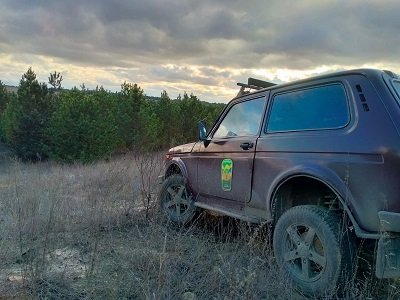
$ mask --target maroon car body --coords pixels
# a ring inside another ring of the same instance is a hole
[[[360,69],[324,75],[285,84],[276,85],[238,96],[228,103],[221,115],[209,132],[204,136],[204,126],[200,123],[200,141],[172,148],[168,151],[164,179],[174,174],[181,174],[191,195],[194,206],[253,222],[271,222],[275,224],[286,211],[297,206],[312,205],[343,212],[350,220],[348,226],[358,238],[379,239],[376,267],[377,277],[399,277],[400,273],[400,136],[400,81],[396,74],[388,71]],[[220,187],[223,174],[221,162],[227,158],[232,166],[230,178],[230,191]]]

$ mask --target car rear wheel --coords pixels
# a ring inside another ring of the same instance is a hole
[[[354,270],[354,260],[355,255],[354,242],[347,232],[340,229],[340,219],[334,212],[322,207],[310,205],[304,205],[291,208],[280,217],[276,225],[273,238],[274,250],[277,262],[287,276],[289,280],[299,291],[308,296],[318,297],[331,295],[331,294],[341,290],[347,280],[352,278]]]
[[[190,221],[193,217],[197,208],[194,205],[194,200],[190,192],[187,188],[186,182],[183,176],[179,174],[175,174],[167,178],[162,185],[159,196],[160,206],[161,212],[165,215],[167,219],[179,225],[183,225]]]

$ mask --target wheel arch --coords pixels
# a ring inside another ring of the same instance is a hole
[[[317,166],[298,166],[286,172],[285,172],[275,179],[271,187],[268,197],[268,207],[273,224],[276,223],[280,216],[288,209],[295,206],[311,204],[327,207],[331,209],[343,211],[348,218],[350,223],[349,226],[353,227],[357,236],[362,237],[370,236],[370,234],[361,229],[353,215],[348,203],[354,203],[352,194],[345,183],[336,173],[331,170]]]
[[[185,165],[181,159],[179,158],[173,158],[172,160],[168,162],[166,168],[165,175],[164,177],[166,178],[174,174],[181,174],[186,180],[188,176],[188,174]]]

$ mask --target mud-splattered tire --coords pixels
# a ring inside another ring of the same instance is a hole
[[[159,197],[160,209],[163,215],[170,221],[174,223],[179,225],[183,225],[190,221],[193,217],[196,211],[196,207],[194,205],[194,200],[190,192],[187,188],[186,181],[182,175],[177,174],[169,177],[163,182],[160,192]]]
[[[354,240],[348,233],[341,230],[340,222],[340,218],[333,212],[321,207],[310,205],[304,205],[291,208],[280,217],[276,225],[273,238],[274,251],[278,265],[280,266],[293,286],[305,295],[316,297],[327,296],[338,291],[340,294],[345,282],[352,278],[354,271],[355,253]]]

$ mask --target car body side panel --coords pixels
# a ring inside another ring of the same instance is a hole
[[[271,219],[271,202],[277,187],[291,176],[303,175],[316,178],[331,187],[348,207],[359,226],[365,231],[376,232],[380,230],[378,211],[387,211],[400,214],[400,108],[387,86],[387,76],[378,71],[364,70],[357,70],[350,72],[343,72],[288,84],[285,84],[242,97],[236,98],[234,102],[270,93],[270,100],[276,93],[329,83],[341,83],[345,88],[349,103],[351,119],[348,125],[341,129],[274,133],[262,133],[255,143],[256,147],[254,164],[242,155],[248,155],[239,149],[240,139],[229,148],[223,149],[216,144],[210,144],[208,150],[203,142],[175,147],[169,151],[174,158],[167,164],[177,164],[188,179],[191,188],[197,194],[203,189],[202,193],[209,197],[215,196],[223,206],[223,200],[234,200],[225,203],[240,202],[250,208],[264,211],[267,219]],[[231,196],[221,189],[221,162],[222,158],[233,158],[235,161]],[[213,168],[204,173],[198,163],[204,158],[208,159]],[[263,126],[267,122],[271,99],[267,105],[266,117]],[[253,169],[253,179],[248,175]],[[245,172],[235,172],[238,168]],[[251,195],[249,191],[251,185]]]
[[[232,107],[239,103],[243,103],[247,101],[257,101],[264,106],[263,111],[257,111],[261,120],[263,120],[265,109],[267,92],[262,92],[252,96],[240,98],[231,102],[220,116],[220,118],[208,134],[208,140],[200,143],[193,150],[191,154],[198,157],[198,182],[196,192],[199,196],[199,200],[214,203],[226,201],[226,205],[240,205],[250,201],[254,157],[257,139],[259,135],[261,124],[257,126],[257,133],[254,135],[217,138],[213,137],[215,132],[229,112]],[[233,164],[231,183],[231,189],[227,190],[222,187],[221,162],[226,159],[232,160]],[[247,148],[241,144],[249,144],[252,146]]]
[[[251,184],[255,146],[257,137],[240,137],[228,139],[213,140],[205,147],[203,143],[198,152],[192,154],[198,156],[198,191],[202,197],[215,197],[220,199],[231,200],[241,202],[249,202],[251,193]],[[221,165],[223,159],[231,159],[233,163],[231,187],[230,191],[222,190]],[[249,142],[255,144],[252,148],[244,151],[240,146],[243,142]]]
[[[388,155],[397,156],[392,161],[399,161],[399,137],[378,95],[371,85],[367,78],[361,75],[350,75],[337,80],[345,86],[349,102],[352,119],[346,128],[332,130],[310,131],[267,134],[262,135],[257,144],[253,178],[253,195],[250,205],[259,208],[270,209],[271,196],[278,183],[276,179],[282,177],[287,170],[296,169],[301,173],[308,169],[316,170],[314,176],[321,176],[322,180],[326,180],[337,191],[342,191],[341,196],[349,207],[361,228],[368,231],[379,231],[378,210],[399,210],[398,203],[399,191],[397,182],[400,178],[397,169],[386,166],[385,159]],[[329,178],[323,179],[324,174],[334,173],[341,183]],[[360,85],[366,101],[362,102],[355,85]],[[368,105],[368,111],[365,110],[365,103]],[[280,90],[271,93],[271,97]]]

